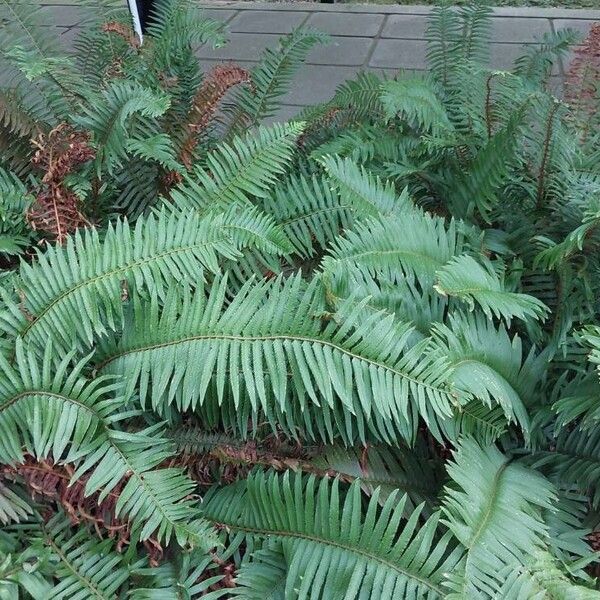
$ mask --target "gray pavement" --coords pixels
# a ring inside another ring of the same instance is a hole
[[[235,2],[226,0],[215,0],[202,4],[206,15],[226,22],[230,32],[230,41],[226,46],[216,49],[202,47],[198,54],[201,63],[208,68],[222,61],[234,61],[251,68],[264,49],[275,45],[280,36],[301,25],[307,25],[331,34],[331,42],[328,46],[315,48],[298,74],[279,114],[279,118],[291,118],[305,106],[328,100],[339,84],[364,69],[391,74],[399,70],[420,71],[426,69],[426,18],[432,7],[419,6],[340,4]],[[505,70],[539,37],[548,32],[570,27],[586,34],[594,21],[600,21],[600,10],[547,8],[502,7],[494,10],[491,51],[491,67]],[[53,19],[67,45],[76,34],[79,15],[74,0],[46,0],[49,22]],[[567,64],[560,63],[555,71],[553,85],[559,91]]]

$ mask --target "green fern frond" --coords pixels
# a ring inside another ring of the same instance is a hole
[[[240,258],[242,248],[258,244],[258,250],[268,253],[278,246],[282,234],[270,224],[267,217],[252,209],[248,211],[239,208],[224,214],[198,217],[194,212],[152,215],[137,221],[133,229],[124,220],[109,226],[101,240],[96,230],[85,230],[68,239],[64,247],[51,247],[44,253],[39,253],[37,261],[33,265],[22,264],[18,285],[23,300],[21,305],[2,290],[7,310],[3,311],[1,327],[12,336],[22,335],[25,341],[44,347],[48,338],[52,338],[56,348],[70,349],[75,344],[87,346],[93,343],[94,337],[119,328],[122,322],[123,306],[122,296],[130,286],[151,290],[163,297],[171,281],[203,282],[205,271],[220,272],[219,260]]]
[[[509,291],[490,263],[478,262],[472,256],[465,254],[453,258],[437,272],[438,280],[434,288],[441,294],[457,298],[467,303],[471,311],[477,304],[489,318],[493,316],[509,320],[514,317],[524,320],[531,319],[544,319],[550,310],[538,299],[528,295]]]
[[[351,226],[356,212],[361,213],[349,199],[343,200],[325,177],[315,175],[311,177],[299,175],[291,177],[285,184],[276,187],[273,194],[259,201],[259,206],[265,213],[273,216],[292,246],[295,254],[303,258],[313,257],[319,248],[324,249],[343,230]]]
[[[337,157],[327,156],[320,161],[333,185],[344,200],[348,200],[359,207],[365,215],[386,215],[394,213],[405,213],[414,209],[406,190],[401,194],[397,195],[392,182],[383,183],[380,179],[369,174],[365,169],[349,159],[341,159]]]
[[[498,596],[504,600],[545,600],[549,598],[556,600],[597,600],[599,591],[575,583],[566,576],[561,564],[547,552],[539,551],[534,553],[528,563],[510,572],[506,572],[506,580],[498,592]]]
[[[210,575],[209,568],[214,565],[211,557],[197,550],[191,551],[179,551],[168,561],[156,567],[147,567],[134,570],[134,576],[143,578],[140,586],[130,590],[128,597],[134,600],[180,600],[184,598],[191,600],[199,598],[206,600],[214,600],[230,593],[228,587],[211,591],[210,588],[216,585],[222,580],[223,576],[216,574]]]
[[[177,160],[175,150],[173,146],[172,141],[167,134],[159,134],[145,139],[128,139],[126,146],[126,151],[132,155],[145,160],[155,162],[167,169],[175,171],[180,171],[184,168]]]
[[[404,120],[411,126],[441,136],[451,134],[454,129],[441,101],[437,97],[431,81],[418,77],[400,79],[383,82],[381,89],[381,102],[385,111],[385,116],[389,120],[399,117]]]
[[[446,489],[442,510],[444,516],[442,520],[466,549],[466,554],[450,577],[451,592],[447,598],[476,598],[495,595],[502,582],[502,578],[508,568],[517,568],[525,563],[535,551],[543,548],[547,538],[547,529],[541,518],[540,509],[551,509],[554,492],[552,485],[537,472],[510,461],[493,446],[481,447],[473,440],[467,438],[460,443],[454,454],[454,462],[448,463],[448,473],[453,481]]]
[[[95,162],[99,174],[101,169],[106,169],[110,172],[117,165],[125,159],[127,145],[129,137],[127,126],[133,115],[138,114],[149,119],[154,119],[165,113],[170,103],[168,96],[157,92],[130,81],[117,81],[111,83],[93,103],[82,108],[82,112],[74,118],[77,125],[93,134],[93,140],[97,150]]]
[[[252,127],[257,125],[266,118],[273,116],[277,107],[277,102],[287,91],[298,68],[304,61],[311,50],[318,44],[326,43],[329,38],[325,35],[314,30],[299,28],[280,40],[278,48],[267,49],[262,56],[261,61],[251,72],[251,87],[236,90],[232,102],[233,107],[231,121],[229,127],[232,134],[240,133],[240,127]]]
[[[517,335],[511,340],[504,326],[496,327],[493,322],[482,315],[462,315],[455,313],[450,315],[446,324],[434,324],[433,331],[454,367],[453,382],[457,388],[467,390],[489,408],[496,404],[501,406],[509,422],[516,421],[526,433],[529,429],[529,418],[526,406],[532,405],[544,374],[545,362],[531,352],[525,360],[521,339]]]
[[[454,220],[446,224],[443,219],[415,211],[395,217],[388,217],[368,220],[359,224],[334,241],[328,256],[323,259],[322,266],[324,273],[334,273],[347,268],[357,268],[373,275],[383,274],[388,281],[395,282],[414,272],[424,289],[433,284],[435,273],[453,257],[461,252],[466,246],[466,240]]]
[[[14,367],[0,354],[0,368],[2,375],[0,386],[0,424],[4,434],[0,443],[0,462],[8,465],[23,461],[25,451],[39,459],[50,458],[54,461],[73,462],[92,451],[96,436],[114,417],[124,399],[115,392],[123,386],[112,378],[100,377],[88,383],[81,374],[89,360],[85,358],[72,367],[71,362],[74,352],[66,355],[58,364],[54,364],[53,347],[48,342],[42,359],[38,360],[24,349],[22,341],[17,339],[15,350],[15,363]]]
[[[123,557],[114,549],[112,540],[97,541],[88,529],[82,528],[75,533],[67,516],[59,512],[46,523],[39,521],[39,544],[49,547],[50,559],[56,566],[53,574],[58,582],[46,592],[45,597],[54,600],[61,600],[68,597],[74,600],[111,600],[130,576],[130,569]],[[142,558],[137,562],[138,566],[145,562]]]
[[[15,523],[25,520],[33,514],[33,509],[30,504],[23,497],[8,486],[0,481],[0,522],[4,525],[11,523]],[[0,581],[3,580],[0,567]],[[1,583],[0,588],[1,591]]]
[[[299,276],[270,283],[246,284],[230,303],[225,307],[226,279],[214,284],[207,300],[202,291],[194,295],[173,292],[166,298],[164,311],[160,312],[156,300],[148,306],[137,306],[133,321],[157,323],[152,329],[136,330],[126,327],[121,342],[105,346],[101,353],[98,369],[105,374],[120,374],[127,378],[130,387],[139,389],[141,400],[162,411],[174,401],[179,410],[194,409],[212,397],[220,405],[229,401],[241,411],[244,405],[265,411],[270,425],[286,426],[286,419],[305,413],[297,423],[331,419],[331,411],[343,413],[350,427],[353,419],[361,417],[359,433],[363,438],[365,424],[385,438],[393,431],[410,441],[414,438],[419,415],[435,429],[436,420],[450,414],[455,395],[445,384],[449,374],[444,357],[434,351],[429,339],[409,348],[412,328],[376,313],[365,319],[360,306],[352,307],[346,314],[338,312],[335,319],[324,326],[319,316],[325,309],[323,294],[317,278],[307,286]],[[318,435],[327,440],[333,431],[330,424],[309,435]],[[188,358],[198,353],[206,358],[201,363]]]
[[[243,563],[236,577],[236,586],[232,591],[233,596],[245,600],[285,600],[286,581],[288,568],[283,551],[274,544],[270,544],[253,553],[251,560]]]
[[[406,518],[419,506],[429,515],[437,505],[437,496],[441,488],[444,476],[437,461],[428,454],[424,442],[413,448],[400,447],[391,449],[384,446],[374,446],[364,449],[356,448],[348,449],[338,446],[326,447],[323,453],[311,461],[322,469],[331,469],[343,478],[348,477],[358,480],[363,491],[371,497],[377,489],[381,505],[385,502],[390,494],[401,492],[405,497]]]
[[[185,177],[183,183],[171,191],[170,196],[171,201],[177,209],[202,211],[227,208],[235,203],[249,203],[254,198],[266,198],[293,158],[297,139],[304,127],[304,123],[291,123],[289,124],[275,124],[268,128],[263,127],[242,137],[235,137],[230,144],[222,144],[206,156],[204,165],[195,167],[192,173]]]
[[[244,485],[234,485],[212,494],[205,502],[204,513],[207,518],[249,538],[266,538],[279,541],[288,560],[285,596],[302,599],[314,597],[336,597],[342,592],[347,599],[375,597],[385,600],[396,598],[440,598],[445,596],[443,585],[444,575],[456,567],[461,553],[449,547],[449,536],[445,535],[434,542],[438,518],[432,516],[421,529],[417,529],[420,509],[416,510],[406,522],[402,521],[405,500],[393,492],[379,510],[379,492],[375,492],[363,513],[361,509],[362,501],[359,482],[353,484],[342,499],[338,479],[331,482],[324,479],[317,483],[313,477],[304,480],[300,475],[256,474],[251,476]],[[266,584],[273,580],[266,577]]]

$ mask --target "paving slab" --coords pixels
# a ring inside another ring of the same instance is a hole
[[[340,83],[365,68],[382,75],[393,76],[400,70],[420,72],[426,69],[426,41],[427,15],[432,11],[432,6],[419,6],[368,4],[322,4],[315,2],[240,2],[236,0],[213,0],[199,3],[205,10],[205,15],[226,22],[230,33],[230,42],[222,48],[201,47],[197,52],[202,68],[208,68],[224,61],[233,61],[246,68],[254,66],[266,48],[276,48],[279,38],[300,25],[307,25],[330,34],[332,43],[314,49],[308,56],[307,63],[301,67],[289,93],[285,97],[281,115],[291,119],[302,106],[329,100]],[[516,58],[524,54],[534,41],[545,33],[567,27],[576,29],[585,35],[594,20],[600,20],[600,10],[526,7],[504,7],[495,9],[492,21],[491,67],[498,69],[509,69]],[[54,20],[61,27],[61,42],[71,45],[83,13],[78,0],[44,0],[50,26]],[[562,65],[553,72],[552,89],[558,90],[562,87]]]
[[[318,12],[311,15],[307,23],[310,26],[332,35],[345,36],[375,37],[379,32],[384,21],[386,15],[378,14],[355,14]]]
[[[238,12],[234,10],[220,9],[216,9],[204,9],[204,16],[220,21],[227,23],[235,16]]]
[[[519,42],[523,43],[532,42],[541,39],[544,34],[552,32],[551,20],[544,18],[527,18],[505,17],[494,17],[492,21],[492,27],[491,36],[493,41],[498,42]]]
[[[279,34],[261,34],[233,33],[230,34],[228,43],[219,48],[213,48],[207,45],[197,48],[196,55],[202,59],[241,60],[258,61],[266,48],[276,48],[281,35]]]
[[[310,54],[307,60],[307,64],[359,66],[365,64],[372,48],[375,44],[375,39],[364,37],[360,38],[335,36],[330,38],[329,44],[317,46]]]
[[[425,39],[427,27],[427,17],[423,15],[396,15],[389,15],[381,34],[382,38],[418,39]]]
[[[426,59],[427,45],[425,40],[413,40],[381,39],[376,46],[369,62],[369,66],[374,67],[378,67],[400,69],[425,69],[427,64]]]
[[[571,19],[558,19],[553,21],[553,23],[555,30],[566,29],[566,28],[573,29],[577,31],[581,34],[582,39],[588,34],[590,29],[593,22],[589,20]]]
[[[293,82],[289,92],[282,100],[282,103],[305,106],[327,101],[331,98],[336,88],[347,79],[355,77],[361,69],[359,67],[329,66],[316,65],[314,66],[306,66],[299,71]]]
[[[308,16],[309,12],[298,12],[290,13],[275,11],[260,11],[246,11],[238,13],[229,23],[229,28],[232,32],[255,33],[280,33],[278,34],[290,33],[293,29],[302,25]]]

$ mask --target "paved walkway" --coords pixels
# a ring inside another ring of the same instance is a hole
[[[419,6],[293,3],[232,2],[225,0],[214,0],[209,3],[203,3],[207,16],[226,21],[230,32],[230,43],[219,49],[201,48],[198,56],[206,67],[225,61],[232,61],[251,68],[266,47],[274,46],[280,36],[301,25],[309,25],[332,35],[330,45],[315,49],[297,76],[292,88],[285,98],[279,118],[288,118],[297,114],[302,107],[329,99],[338,85],[363,69],[392,73],[399,69],[422,70],[426,68],[426,44],[425,40],[426,18],[432,7]],[[576,29],[585,34],[594,20],[600,21],[600,10],[582,10],[503,7],[494,11],[491,51],[492,66],[499,69],[509,68],[515,58],[523,54],[525,45],[533,43],[545,33],[568,27]],[[46,0],[56,23],[62,27],[67,41],[74,35],[78,19],[73,0]],[[565,66],[561,63],[555,71],[553,81],[557,89],[561,87]]]

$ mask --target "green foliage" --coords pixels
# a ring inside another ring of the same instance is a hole
[[[547,91],[552,64],[575,39],[570,32],[548,35],[507,73],[487,68],[490,10],[484,1],[434,9],[429,21],[429,74],[387,79],[368,73],[342,84],[330,102],[304,110],[301,121],[265,126],[310,48],[326,39],[314,31],[297,30],[268,52],[250,74],[232,65],[204,76],[193,53],[199,43],[224,44],[224,26],[205,18],[192,0],[162,0],[141,47],[113,2],[86,0],[90,25],[69,57],[63,55],[30,2],[0,2],[0,20],[8,15],[7,48],[0,60],[0,144],[0,598],[187,598],[535,600],[598,597],[596,540],[600,497],[599,391],[600,145],[577,108]],[[54,210],[67,232],[55,243],[44,223]]]

